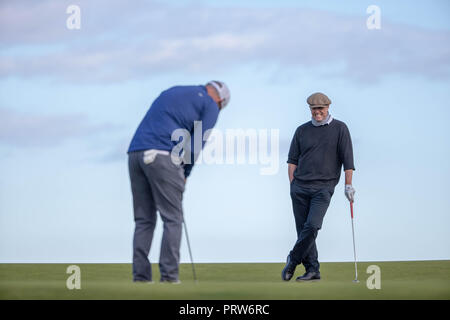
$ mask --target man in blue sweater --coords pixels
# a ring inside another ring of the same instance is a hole
[[[206,131],[213,128],[217,120],[219,111],[227,105],[230,99],[230,93],[228,87],[221,81],[210,81],[206,85],[192,86],[176,86],[164,91],[160,95],[153,103],[137,129],[128,150],[129,159],[128,163],[132,191],[135,226],[133,242],[133,281],[138,282],[152,282],[152,269],[148,258],[157,217],[155,211],[159,211],[164,227],[161,246],[159,266],[161,277],[160,282],[179,283],[179,254],[183,221],[182,200],[186,179],[190,174],[195,161],[195,156],[201,151],[186,145],[191,142],[185,135],[183,138],[175,137],[174,132],[181,130],[188,133],[192,137],[200,122],[202,130],[201,134],[203,138]],[[179,146],[182,141],[184,145],[184,155],[173,151],[174,147]],[[200,149],[204,145],[203,140]]]
[[[352,186],[352,174],[354,169],[352,143],[349,131],[345,123],[331,117],[328,111],[331,103],[330,99],[322,93],[316,93],[307,98],[307,102],[310,107],[312,119],[297,128],[292,140],[288,156],[288,172],[290,183],[290,190],[297,232],[297,241],[288,256],[286,265],[282,271],[282,280],[289,281],[293,276],[297,265],[303,264],[306,270],[305,274],[295,279],[299,281],[316,281],[320,279],[318,256],[315,240],[330,202],[335,186],[339,183],[342,165],[345,172],[345,194],[348,200],[353,202],[355,191]]]

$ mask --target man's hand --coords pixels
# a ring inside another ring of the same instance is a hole
[[[345,187],[345,195],[350,202],[354,202],[354,198],[355,190],[352,186],[351,184],[346,184]]]
[[[297,167],[298,166],[290,163],[288,165],[288,173],[289,181],[291,184],[294,179],[294,171],[295,171]]]

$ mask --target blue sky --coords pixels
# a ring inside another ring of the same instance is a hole
[[[313,92],[322,91],[332,99],[330,113],[347,124],[353,137],[356,170],[354,176],[357,249],[358,258],[367,261],[394,260],[450,259],[448,182],[450,177],[448,118],[450,59],[450,6],[447,1],[265,1],[136,1],[133,6],[120,1],[3,1],[0,8],[0,262],[130,262],[133,227],[131,193],[128,179],[126,150],[134,131],[154,98],[163,90],[176,84],[202,84],[211,79],[223,80],[230,86],[232,96],[230,104],[220,115],[217,128],[223,130],[230,128],[280,129],[280,172],[271,176],[261,176],[257,165],[198,165],[194,169],[186,187],[184,209],[195,260],[199,262],[282,262],[296,239],[289,193],[286,158],[289,144],[296,127],[310,119],[306,98]],[[340,180],[317,240],[320,261],[351,261],[353,257],[349,208]],[[81,8],[81,30],[67,30],[65,8],[75,3]],[[366,30],[367,8],[372,3],[381,8],[381,30]],[[158,261],[162,224],[158,222],[150,257],[152,262]],[[181,257],[183,263],[190,261],[183,237]]]

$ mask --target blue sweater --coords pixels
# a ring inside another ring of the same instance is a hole
[[[214,127],[218,117],[219,112],[219,108],[217,104],[208,94],[205,86],[176,86],[162,92],[158,98],[154,101],[136,131],[128,149],[128,153],[138,151],[153,149],[172,151],[173,147],[179,143],[178,141],[172,141],[171,136],[174,130],[179,129],[185,129],[191,133],[192,142],[194,135],[194,121],[202,121],[202,138],[205,131]],[[185,177],[188,177],[193,166],[193,160],[192,163],[184,165]],[[204,142],[202,142],[202,147],[204,146]]]

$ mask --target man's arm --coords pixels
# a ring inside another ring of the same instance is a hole
[[[291,184],[294,178],[294,171],[296,170],[297,166],[297,165],[290,163],[288,163],[288,173],[289,181]]]
[[[351,138],[348,128],[345,125],[341,132],[339,148],[339,155],[344,167],[345,175],[345,195],[350,202],[354,201],[355,190],[352,185],[352,179],[353,171],[355,170],[353,158],[353,150]]]
[[[192,133],[191,140],[191,163],[184,166],[185,179],[187,179],[190,174],[193,167],[198,157],[206,142],[207,141],[203,139],[208,137],[205,136],[205,132],[213,128],[217,120],[219,111],[217,104],[211,100],[211,104],[205,106],[201,119],[200,118],[202,129],[201,136],[202,140],[202,144],[199,146],[195,146],[194,133]]]
[[[298,161],[300,154],[300,148],[298,138],[298,127],[296,131],[294,134],[289,150],[287,164],[288,162],[288,173],[289,181],[291,184],[294,178],[294,172],[296,169],[298,165]]]
[[[350,170],[345,170],[345,185],[352,185],[352,181],[353,169],[348,169]]]

